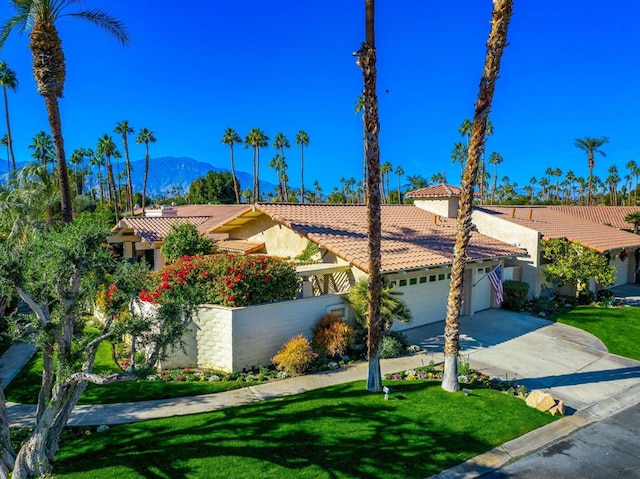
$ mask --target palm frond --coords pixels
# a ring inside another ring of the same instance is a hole
[[[66,14],[67,15],[86,20],[101,28],[115,37],[118,41],[124,45],[128,44],[130,40],[129,35],[125,26],[121,21],[101,10],[97,9],[93,9]],[[66,0],[67,2],[74,3],[73,0]]]
[[[16,9],[16,15],[10,18],[4,23],[0,29],[0,48],[4,45],[11,32],[17,27],[20,34],[27,30],[29,15],[30,17],[30,9],[27,4],[32,2],[23,2],[14,0],[13,3]]]

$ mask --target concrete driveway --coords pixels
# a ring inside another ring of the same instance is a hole
[[[610,354],[599,340],[590,334],[567,325],[556,323],[534,316],[502,310],[487,310],[461,319],[461,357],[474,368],[493,376],[498,376],[507,379],[515,378],[530,389],[542,389],[563,400],[568,407],[568,412],[584,409],[630,388],[640,383],[640,362]],[[426,326],[405,331],[412,344],[418,344],[435,357],[440,357],[443,349],[444,322],[440,322]]]

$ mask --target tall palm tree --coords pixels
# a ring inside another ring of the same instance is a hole
[[[481,160],[479,168],[479,176],[480,182],[479,186],[480,200],[480,205],[484,204],[485,188],[485,180],[488,176],[485,170],[485,159],[486,147],[482,153]],[[487,122],[485,134],[485,143],[489,137],[493,134],[494,128],[490,118],[487,118]]]
[[[631,190],[633,190],[634,196],[634,202],[636,202],[637,196],[637,189],[638,175],[640,175],[640,169],[635,161],[636,160],[629,160],[625,166],[629,171],[629,175],[633,178],[635,178],[635,186],[629,188],[629,202],[631,205]]]
[[[114,209],[117,221],[119,217],[119,213],[117,191],[115,183],[115,179],[111,162],[111,157],[116,157],[119,153],[115,144],[111,136],[106,133],[103,137],[99,138],[96,152],[105,157],[107,178],[107,183],[109,195],[109,200],[114,203]]]
[[[587,204],[591,205],[591,200],[593,177],[593,169],[595,166],[595,158],[594,160],[595,153],[599,153],[604,157],[606,156],[605,152],[600,149],[603,145],[609,142],[608,138],[604,136],[598,138],[592,137],[579,138],[574,140],[574,146],[587,154],[588,160],[589,174],[587,190]]]
[[[379,393],[382,389],[382,381],[380,365],[380,344],[384,325],[381,319],[381,294],[383,283],[381,271],[381,216],[380,193],[380,162],[378,101],[376,88],[377,78],[374,20],[375,14],[374,0],[365,0],[365,39],[357,53],[358,58],[357,63],[363,73],[363,81],[364,139],[364,148],[367,167],[367,194],[368,252],[368,301],[369,305],[368,354],[368,368],[367,391]]]
[[[253,193],[252,202],[260,201],[259,165],[260,163],[260,148],[267,147],[269,138],[260,128],[252,128],[244,140],[245,145],[245,149],[251,146],[253,150]]]
[[[398,204],[402,204],[402,199],[400,183],[401,185],[401,177],[404,173],[404,171],[402,167],[401,166],[397,166],[394,173],[399,176],[398,177]]]
[[[552,172],[552,176],[556,177],[555,184],[555,193],[556,201],[560,201],[559,194],[559,179],[562,174],[562,170],[559,168],[554,168]]]
[[[274,139],[272,147],[280,151],[281,161],[280,166],[281,174],[279,178],[282,184],[282,199],[285,203],[288,201],[287,180],[287,176],[286,172],[287,166],[285,153],[284,148],[290,148],[290,142],[283,133],[277,133]]]
[[[11,160],[12,169],[16,171],[16,164],[13,146],[13,140],[11,132],[7,88],[16,91],[18,87],[18,81],[15,72],[10,68],[8,66],[6,62],[2,61],[0,63],[0,85],[2,85],[5,108],[5,115],[7,130],[9,156]]]
[[[500,154],[496,152],[492,152],[489,158],[488,162],[494,165],[494,171],[492,188],[491,197],[491,204],[493,204],[495,199],[495,194],[497,179],[497,165],[503,162],[503,158]]]
[[[389,174],[392,170],[392,166],[390,162],[387,161],[380,166],[381,183],[381,187],[382,203],[389,203],[389,182],[388,180]]]
[[[133,213],[133,191],[131,175],[131,166],[128,145],[128,135],[134,133],[134,129],[129,125],[128,120],[124,120],[117,123],[113,133],[119,133],[122,137],[123,145],[125,156],[125,167],[127,182],[127,189],[126,193],[127,209]]]
[[[513,7],[513,0],[494,0],[490,35],[487,42],[485,63],[476,104],[468,156],[465,170],[462,180],[460,200],[456,224],[456,238],[445,322],[444,341],[444,370],[442,388],[448,391],[457,391],[460,387],[458,377],[457,365],[459,350],[459,323],[463,292],[463,282],[466,265],[467,248],[472,228],[471,216],[474,193],[474,183],[477,177],[479,162],[486,138],[486,128],[503,51],[506,44],[508,27]]]
[[[85,153],[84,149],[79,148],[73,150],[70,156],[69,161],[72,165],[75,165],[74,174],[74,180],[75,190],[76,196],[81,194],[81,190],[83,192],[81,177],[79,173],[79,165],[83,165],[84,161]]]
[[[301,155],[301,184],[300,191],[301,203],[305,203],[304,173],[304,149],[309,146],[309,139],[308,135],[304,130],[300,130],[296,135],[295,141],[295,145],[300,147]]]
[[[281,154],[278,153],[273,157],[268,166],[274,169],[278,180],[278,186],[280,201],[285,202],[286,198],[285,187],[283,183],[283,178],[282,171],[285,165],[284,159]]]
[[[605,179],[609,189],[610,205],[617,206],[617,184],[620,180],[620,176],[619,176],[617,167],[613,164],[608,170],[609,176]]]
[[[464,171],[464,167],[466,160],[468,147],[461,142],[454,143],[454,146],[451,155],[452,164],[458,163],[460,164],[461,176]]]
[[[240,196],[239,185],[236,176],[235,172],[234,157],[234,152],[233,148],[236,143],[242,143],[242,139],[233,128],[227,128],[224,133],[222,140],[223,144],[229,145],[230,149],[230,158],[231,170],[234,188],[235,195],[237,204],[240,204]]]
[[[366,129],[364,111],[364,97],[362,94],[357,97],[354,113],[357,114],[362,112],[361,116],[363,124],[363,181],[365,197],[367,196],[367,186],[368,170],[366,150]]]
[[[149,166],[149,143],[155,143],[156,139],[153,132],[147,128],[143,128],[139,130],[138,135],[135,142],[139,144],[144,143],[145,145],[145,167],[143,177],[142,202],[142,216],[146,215],[145,214],[146,191]]]
[[[96,25],[111,34],[123,44],[128,43],[129,37],[122,23],[105,12],[98,9],[69,11],[74,7],[81,7],[86,0],[9,0],[15,9],[15,16],[6,21],[0,32],[0,47],[4,44],[12,30],[16,28],[22,31],[28,31],[33,59],[32,66],[39,94],[44,97],[52,136],[55,145],[58,168],[58,176],[63,222],[72,222],[72,209],[67,168],[58,99],[63,97],[63,93],[66,74],[65,58],[56,25],[63,17],[71,17],[85,20]]]
[[[8,134],[6,134],[1,138],[0,139],[0,144],[6,147],[7,151],[7,170],[9,174],[12,171],[11,166],[11,157],[9,153],[9,139]]]
[[[95,166],[97,169],[97,176],[98,186],[100,197],[100,202],[104,202],[105,197],[103,177],[101,167],[105,166],[105,162],[104,155],[95,152],[91,149],[87,149],[87,155],[89,158],[89,166],[91,171]],[[95,199],[95,193],[93,189],[93,184],[92,175],[90,175],[90,188]]]
[[[409,191],[417,190],[429,186],[429,181],[421,175],[410,175],[406,177],[407,184],[406,182],[405,187]]]

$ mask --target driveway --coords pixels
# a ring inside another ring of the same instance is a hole
[[[487,310],[470,317],[461,318],[460,338],[462,359],[472,367],[490,375],[510,379],[515,378],[530,389],[542,389],[563,400],[571,411],[584,409],[593,404],[604,400],[640,383],[640,362],[610,354],[599,340],[590,334],[567,325],[556,323],[534,316],[502,310]],[[440,322],[405,331],[412,344],[418,344],[436,358],[442,356],[444,323]]]

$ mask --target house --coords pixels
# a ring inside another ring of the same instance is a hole
[[[541,241],[546,239],[561,238],[578,242],[589,248],[606,255],[610,264],[616,267],[616,278],[613,286],[636,282],[639,259],[640,236],[621,229],[634,228],[628,223],[624,222],[625,215],[639,208],[627,207],[538,206],[475,206],[471,218],[478,232],[525,250],[527,255],[508,259],[505,264],[516,268],[520,276],[512,278],[528,283],[531,296],[539,295],[545,283],[543,267],[546,261],[542,254]],[[460,189],[445,184],[409,192],[407,196],[413,198],[416,206],[425,210],[454,217],[457,211],[460,194]],[[566,288],[563,293],[570,294],[575,291]],[[598,285],[592,284],[591,289],[596,290]]]
[[[317,248],[316,263],[299,267],[297,272],[309,282],[308,294],[345,293],[354,282],[367,277],[368,269],[367,209],[365,205],[305,204],[257,204],[252,208],[221,222],[209,231],[215,234],[228,234],[228,239],[218,243],[217,247],[223,251],[229,246],[275,256],[294,258],[300,256],[312,244]],[[455,241],[455,221],[442,214],[429,212],[411,205],[381,205],[382,238],[381,243],[382,271],[385,279],[395,285],[403,294],[403,299],[411,309],[414,319],[410,325],[394,325],[398,330],[444,320],[446,313],[446,306]],[[462,313],[468,315],[495,306],[495,298],[487,276],[499,263],[509,258],[526,256],[526,252],[521,248],[474,231],[470,240]]]
[[[170,232],[173,225],[187,223],[195,225],[201,234],[205,234],[215,242],[226,239],[227,235],[223,234],[213,235],[208,233],[212,226],[232,217],[250,208],[246,205],[185,205],[168,207],[164,206],[158,209],[147,209],[145,217],[129,217],[121,219],[112,229],[113,234],[108,237],[108,243],[113,244],[126,259],[144,259],[155,270],[160,270],[165,264],[165,259],[160,250],[166,235]]]

